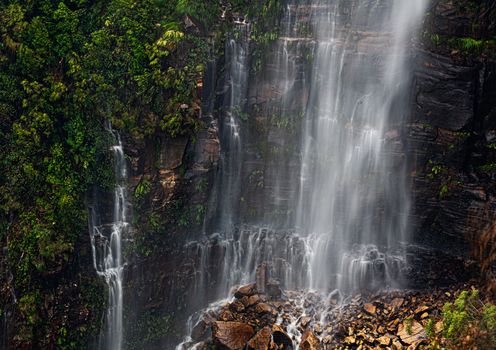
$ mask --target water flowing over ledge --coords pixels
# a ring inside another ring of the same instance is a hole
[[[112,221],[107,224],[101,222],[100,213],[97,213],[95,208],[90,208],[90,235],[92,247],[94,267],[98,275],[105,279],[108,289],[108,304],[105,319],[105,327],[99,339],[99,350],[121,350],[123,345],[123,271],[124,267],[123,254],[123,242],[129,229],[127,210],[127,172],[126,161],[120,134],[109,125],[108,129],[117,143],[110,148],[114,155],[115,186],[113,196],[113,210]]]
[[[241,151],[247,143],[247,134],[241,127],[250,81],[248,74],[250,62],[247,57],[249,27],[241,23],[237,38],[227,41],[226,60],[230,69],[228,73],[229,98],[224,102],[225,114],[222,125],[223,160],[216,187],[222,189],[218,200],[220,212],[216,231],[223,234],[206,236],[203,242],[194,243],[189,247],[201,262],[196,279],[197,295],[210,288],[215,287],[214,300],[225,298],[232,286],[254,282],[264,268],[270,282],[288,290],[313,290],[322,295],[400,285],[406,258],[402,246],[409,241],[408,216],[410,205],[406,161],[395,156],[396,139],[400,138],[409,107],[411,73],[409,64],[410,46],[424,12],[426,1],[382,1],[364,0],[346,1],[330,1],[290,2],[285,9],[281,24],[280,38],[264,64],[278,74],[267,74],[261,79],[271,83],[277,93],[266,108],[282,117],[287,113],[301,115],[299,158],[300,178],[289,178],[289,186],[299,189],[296,195],[285,201],[280,200],[286,195],[282,180],[286,175],[288,159],[276,154],[272,163],[265,165],[264,174],[274,179],[264,188],[276,210],[291,212],[285,226],[298,228],[283,232],[261,229],[234,230],[235,225],[244,225],[238,216],[239,208],[236,204],[244,190],[239,177],[246,162]],[[273,227],[279,226],[265,216],[261,221]]]

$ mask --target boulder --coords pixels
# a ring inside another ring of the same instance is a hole
[[[266,326],[268,327],[265,327],[256,334],[248,343],[248,348],[252,350],[268,350],[270,345],[272,333],[270,327]]]
[[[414,320],[408,320],[400,324],[397,335],[405,344],[413,344],[426,338],[426,333],[424,329],[421,324]]]
[[[258,304],[257,304],[255,309],[258,314],[264,314],[273,313],[274,310],[269,304],[265,303],[260,303]]]
[[[244,323],[238,322],[229,322],[217,321],[212,324],[212,337],[215,343],[219,346],[224,347],[230,350],[241,350],[245,349],[248,341],[253,337],[255,333],[252,327]]]
[[[322,349],[322,346],[320,341],[314,334],[314,333],[309,330],[307,330],[303,335],[301,339],[300,348],[302,350],[318,350]]]
[[[367,313],[371,315],[375,315],[377,310],[376,306],[372,304],[368,303],[364,304],[364,309]]]
[[[288,335],[280,325],[273,325],[272,329],[273,335],[273,339],[274,343],[278,346],[283,346],[283,349],[290,348],[288,347],[293,347],[293,343],[290,336]]]
[[[210,337],[210,324],[202,318],[193,328],[191,333],[191,337],[195,342],[199,342],[205,340],[209,337]]]
[[[245,296],[251,296],[257,294],[257,288],[255,284],[248,284],[238,288],[234,295],[237,299],[241,299]]]

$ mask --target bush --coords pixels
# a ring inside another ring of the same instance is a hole
[[[441,317],[442,325],[442,330],[436,335],[434,321],[430,319],[426,327],[426,331],[431,340],[428,349],[444,349],[463,350],[470,349],[489,350],[496,349],[496,306],[491,303],[484,303],[480,296],[478,290],[463,291],[456,299],[453,303],[447,303],[444,305]]]

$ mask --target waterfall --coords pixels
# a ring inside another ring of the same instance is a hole
[[[297,224],[303,234],[311,236],[310,271],[310,288],[326,291],[335,288],[346,291],[377,284],[394,283],[402,257],[399,244],[408,240],[407,218],[410,205],[405,161],[396,159],[403,121],[408,112],[408,90],[410,78],[407,62],[412,35],[422,18],[425,2],[406,0],[372,0],[338,1],[313,1],[310,17],[314,43],[310,93],[303,126],[300,195],[297,210]]]
[[[242,137],[240,127],[245,114],[246,92],[248,80],[249,66],[248,67],[249,45],[248,39],[250,32],[249,25],[241,22],[236,25],[234,35],[227,40],[225,48],[225,57],[227,66],[229,70],[226,83],[228,91],[223,102],[222,122],[220,124],[220,136],[223,147],[220,168],[220,172],[217,183],[218,197],[218,221],[216,228],[224,233],[232,231],[236,223],[236,217],[241,187],[242,157]]]
[[[410,206],[408,173],[402,135],[404,125],[409,113],[411,76],[409,61],[413,39],[422,20],[427,0],[291,0],[286,5],[279,38],[266,53],[261,75],[248,77],[247,43],[231,39],[226,46],[226,57],[230,87],[221,131],[223,160],[216,190],[219,224],[215,232],[206,232],[204,241],[191,243],[187,249],[199,260],[197,284],[208,294],[208,302],[228,297],[232,285],[255,282],[257,267],[264,263],[270,266],[270,274],[284,289],[313,291],[324,301],[327,295],[348,295],[355,291],[401,285],[401,271],[405,266],[404,246],[409,241],[408,220]],[[266,96],[262,103],[249,117],[263,120],[265,112],[270,123],[297,125],[298,132],[292,134],[279,130],[269,130],[264,141],[278,149],[296,145],[294,152],[257,153],[247,148],[253,135],[242,129],[245,125],[234,111],[248,112],[259,94]],[[258,160],[264,156],[262,209],[257,227],[242,221],[239,197],[249,185],[241,180],[251,178]],[[195,345],[190,336],[177,349],[193,349]],[[201,312],[188,320],[191,327],[201,316]],[[295,176],[292,171],[295,159],[299,166]],[[286,212],[280,218],[273,211]],[[322,310],[322,319],[328,314]]]
[[[103,277],[108,287],[108,302],[105,321],[105,329],[99,341],[99,350],[121,350],[123,341],[123,272],[124,266],[122,254],[122,242],[127,233],[129,226],[127,215],[127,192],[126,188],[127,174],[126,162],[120,134],[109,126],[109,130],[116,142],[111,149],[114,155],[115,186],[113,194],[113,205],[112,218],[110,223],[102,223],[101,217],[106,215],[100,212],[94,207],[90,209],[90,235],[93,254],[93,263],[98,275]]]

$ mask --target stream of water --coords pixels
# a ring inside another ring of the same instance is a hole
[[[98,275],[104,279],[108,287],[108,303],[105,318],[105,328],[99,340],[99,350],[121,350],[123,345],[123,274],[124,264],[122,254],[123,239],[126,235],[129,227],[127,215],[127,173],[126,162],[121,138],[118,132],[109,127],[110,132],[116,141],[111,150],[114,155],[115,186],[112,200],[113,208],[111,222],[106,223],[94,208],[90,208],[90,236],[92,245],[94,266]]]
[[[408,220],[410,201],[407,164],[403,150],[402,133],[409,110],[411,94],[410,60],[413,40],[422,22],[427,0],[311,0],[287,2],[282,20],[280,36],[264,64],[278,74],[266,74],[262,80],[271,82],[279,97],[271,106],[272,110],[302,116],[297,139],[283,140],[283,144],[298,143],[299,178],[290,175],[287,158],[275,158],[264,171],[276,177],[269,189],[275,204],[283,203],[289,215],[284,226],[293,225],[291,230],[253,229],[235,230],[233,226],[242,224],[237,217],[239,207],[236,203],[244,184],[240,182],[243,171],[243,124],[239,117],[246,108],[247,84],[264,84],[249,77],[250,63],[247,54],[249,34],[230,41],[226,47],[226,59],[230,67],[230,95],[222,139],[224,162],[217,183],[223,190],[219,203],[221,209],[219,233],[215,235],[208,233],[203,241],[191,243],[200,258],[198,286],[217,285],[217,290],[209,300],[227,298],[230,286],[254,281],[257,266],[265,262],[271,263],[274,278],[278,279],[284,288],[316,291],[324,296],[337,291],[346,294],[357,290],[401,286],[401,274],[405,261],[402,246],[409,241]],[[289,187],[297,189],[297,195],[282,201],[287,192],[283,180],[291,182]],[[265,214],[259,227],[277,227]],[[218,275],[212,276],[208,266],[216,266]],[[191,342],[185,342],[177,349],[190,348]]]

